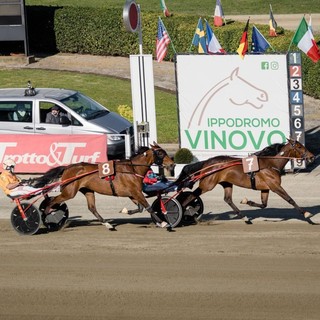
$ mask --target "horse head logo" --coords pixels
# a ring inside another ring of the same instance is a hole
[[[268,100],[268,93],[264,90],[259,88],[245,79],[239,76],[239,66],[233,70],[229,76],[220,81],[207,91],[202,98],[194,110],[191,116],[189,121],[188,128],[190,127],[192,122],[195,121],[198,126],[200,125],[203,118],[205,112],[209,104],[216,96],[224,94],[227,101],[235,106],[248,106],[252,107],[256,109],[261,109]]]

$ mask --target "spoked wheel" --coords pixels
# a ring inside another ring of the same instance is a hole
[[[42,221],[45,227],[50,231],[57,231],[61,229],[63,227],[69,216],[69,211],[67,206],[65,203],[57,204],[52,208],[55,210],[48,214],[44,213],[48,203],[51,199],[50,197],[49,197],[42,201],[39,208],[42,214],[41,215]]]
[[[167,221],[171,226],[173,228],[179,225],[183,216],[183,211],[181,206],[179,202],[174,198],[172,198],[168,196],[162,196],[160,201],[159,197],[154,201],[152,205],[152,209],[156,212],[159,218],[164,221]],[[167,212],[165,215],[161,207],[161,200],[164,206],[164,207]],[[151,217],[154,223],[157,223],[154,219],[151,214]]]
[[[186,205],[183,207],[184,219],[188,221],[193,221],[197,218],[203,213],[204,209],[204,205],[202,200],[198,195],[196,198],[191,201]],[[190,191],[185,191],[181,193],[177,196],[177,200],[182,204],[187,197],[193,193]]]
[[[11,223],[13,227],[18,233],[26,235],[32,235],[36,233],[39,229],[40,227],[40,214],[37,208],[31,204],[27,203],[20,203],[21,207],[23,211],[23,213],[22,214],[19,209],[17,205],[13,210],[11,214]],[[23,217],[23,214],[24,214],[25,217]]]

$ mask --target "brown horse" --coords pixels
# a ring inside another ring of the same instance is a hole
[[[168,167],[170,170],[174,166],[174,162],[160,146],[154,143],[150,149],[145,147],[143,151],[131,157],[130,159],[118,160],[113,161],[114,173],[105,179],[99,176],[98,164],[82,163],[73,164],[66,166],[62,166],[51,169],[42,176],[35,179],[35,183],[32,184],[36,187],[40,187],[50,183],[56,181],[61,177],[61,194],[51,199],[48,204],[45,210],[46,215],[50,212],[55,204],[59,204],[70,199],[74,198],[78,191],[84,194],[87,200],[88,208],[101,223],[111,230],[115,230],[113,226],[102,218],[96,209],[94,192],[97,192],[104,195],[110,195],[122,197],[128,197],[137,205],[142,205],[155,219],[158,226],[164,227],[168,227],[167,223],[163,222],[156,214],[148,203],[142,191],[142,182],[146,173],[154,163],[160,166]]]
[[[175,183],[180,187],[189,185],[199,181],[199,185],[182,204],[183,205],[191,201],[196,197],[211,190],[219,183],[224,189],[224,200],[233,210],[238,217],[244,218],[247,223],[250,223],[250,219],[242,215],[237,207],[232,200],[232,191],[233,185],[245,188],[257,190],[261,190],[261,204],[245,199],[241,203],[246,204],[253,207],[266,208],[270,189],[297,209],[303,215],[305,219],[309,219],[313,215],[300,208],[281,186],[281,174],[285,166],[290,159],[294,159],[305,160],[307,164],[314,160],[314,155],[310,152],[300,143],[291,139],[285,144],[274,144],[256,153],[259,166],[259,171],[252,173],[245,173],[242,164],[242,158],[238,158],[226,156],[217,156],[210,159],[185,166]]]

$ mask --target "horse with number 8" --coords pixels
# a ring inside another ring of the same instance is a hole
[[[148,203],[142,191],[142,180],[152,164],[154,164],[168,168],[169,170],[173,168],[174,162],[160,146],[155,143],[149,148],[143,146],[143,152],[139,152],[128,159],[110,161],[102,164],[78,163],[65,166],[60,166],[49,170],[42,176],[35,179],[33,185],[36,187],[41,187],[55,181],[61,178],[61,194],[51,199],[46,207],[45,212],[47,215],[51,211],[55,204],[59,204],[75,197],[79,190],[86,197],[88,208],[99,221],[111,230],[115,230],[114,226],[103,219],[96,209],[95,200],[95,192],[105,195],[109,195],[121,197],[128,197],[137,205],[143,206],[153,217],[160,225],[163,221],[159,218]]]
[[[312,214],[299,207],[295,201],[291,198],[281,185],[281,175],[286,165],[289,160],[304,161],[308,164],[314,161],[314,155],[310,152],[300,143],[289,138],[286,144],[275,143],[255,153],[258,163],[258,167],[257,171],[249,173],[245,172],[243,166],[243,159],[229,156],[219,156],[185,166],[175,183],[178,185],[188,184],[199,181],[198,187],[186,198],[182,204],[188,203],[197,197],[211,190],[219,183],[224,189],[224,200],[233,210],[236,215],[245,220],[246,223],[251,223],[251,219],[243,216],[238,208],[233,202],[232,197],[233,185],[249,189],[261,190],[261,204],[244,198],[241,202],[250,206],[262,208],[266,209],[270,190],[277,194],[290,204],[296,208],[307,220],[311,218]],[[251,168],[253,163],[249,163]]]

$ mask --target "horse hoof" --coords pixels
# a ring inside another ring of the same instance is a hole
[[[157,222],[156,225],[157,227],[162,228],[170,228],[171,227],[167,222],[163,221],[161,223]]]
[[[247,224],[252,224],[251,218],[249,218],[246,216],[245,216],[241,219]]]
[[[311,219],[309,218],[313,217],[313,214],[309,212],[305,212],[304,214],[304,218],[307,219]]]
[[[128,209],[127,208],[123,208],[119,213],[128,214]]]
[[[110,228],[109,227],[109,231],[116,231],[118,230],[114,227]]]
[[[248,203],[248,199],[246,198],[245,198],[241,200],[240,204],[247,204]]]

